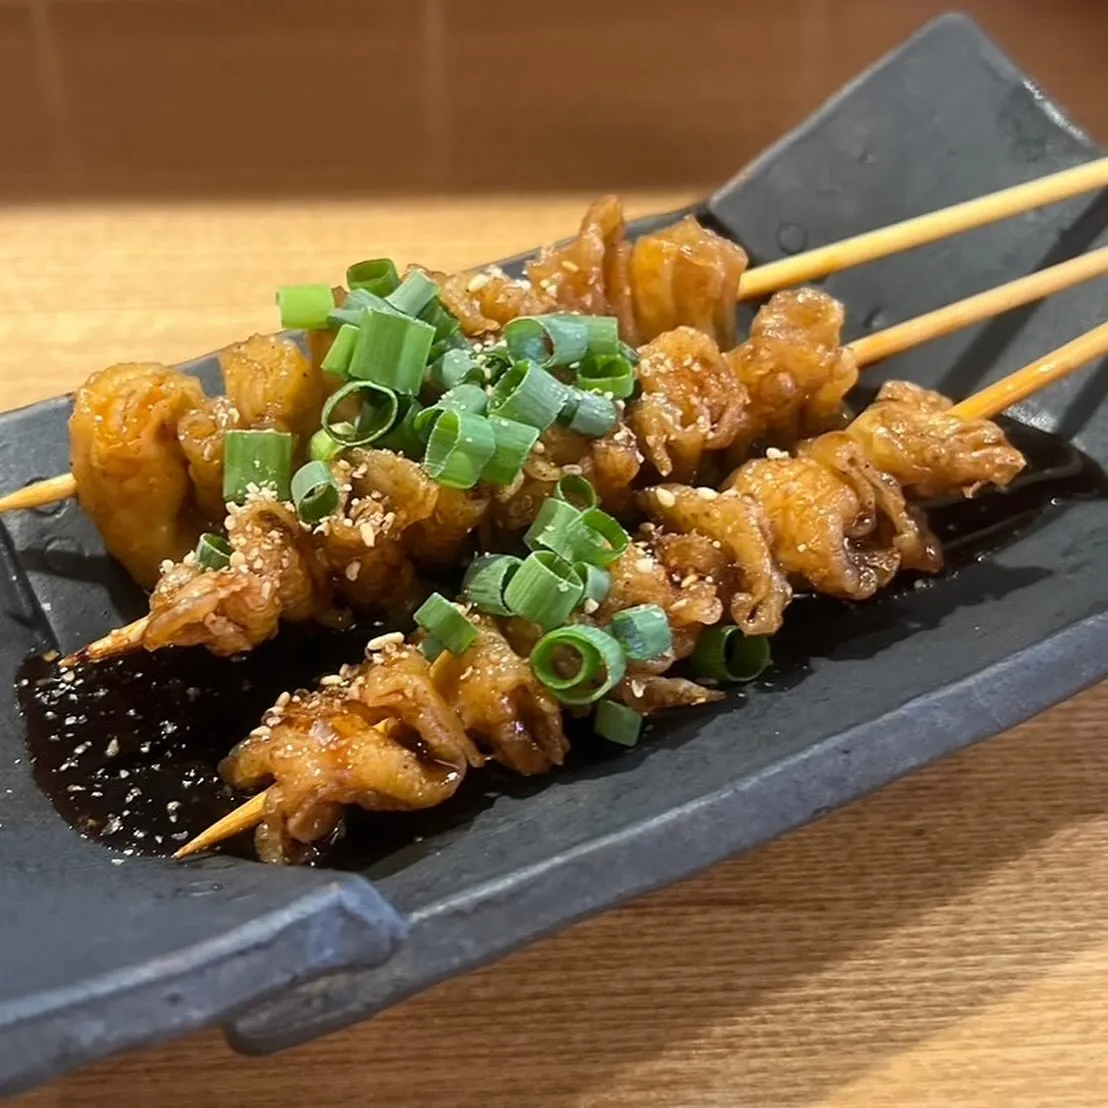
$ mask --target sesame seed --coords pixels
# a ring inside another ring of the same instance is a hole
[[[655,497],[660,504],[664,507],[671,508],[675,506],[677,502],[676,497],[668,488],[660,487],[655,490]]]
[[[368,522],[360,525],[359,530],[359,534],[363,543],[367,548],[371,548],[375,545],[376,537],[376,533],[372,525]]]
[[[479,272],[470,279],[467,285],[467,291],[472,292],[477,292],[488,284],[490,280],[489,274],[483,272]]]
[[[698,497],[704,500],[709,501],[716,499],[719,495],[717,491],[709,487],[700,486],[696,490]]]
[[[120,751],[120,745],[118,739],[112,738],[107,745],[105,753],[107,757],[112,758],[116,757]]]
[[[402,632],[394,631],[374,637],[367,644],[366,650],[382,650],[392,645],[401,645],[404,641],[404,636]]]
[[[773,447],[766,448],[765,456],[767,459],[776,460],[782,460],[787,459],[791,456],[787,452]]]
[[[345,569],[344,574],[348,581],[353,582],[357,580],[361,567],[361,562],[358,560],[354,560],[347,565]]]
[[[640,572],[645,573],[651,572],[653,570],[655,563],[650,557],[644,557],[637,560],[634,567]]]
[[[641,698],[645,691],[645,686],[642,681],[633,679],[630,683],[631,690],[635,697]]]
[[[583,609],[586,614],[592,614],[598,610],[600,606],[597,600],[590,597],[585,599],[583,606]]]
[[[343,681],[342,677],[336,674],[330,674],[323,677],[320,681],[320,685],[325,688],[330,687],[335,687],[341,685]]]

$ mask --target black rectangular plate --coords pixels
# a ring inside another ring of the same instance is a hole
[[[105,1054],[224,1021],[233,1046],[253,1053],[279,1049],[367,1017],[407,995],[645,890],[670,882],[833,809],[934,759],[1009,726],[1108,674],[1108,500],[1059,504],[998,553],[922,590],[902,592],[837,615],[798,684],[788,690],[757,690],[718,709],[668,720],[636,751],[514,795],[497,795],[470,819],[360,874],[271,868],[223,857],[189,863],[113,857],[65,828],[30,782],[17,710],[9,696],[0,711],[0,1092],[15,1092]],[[1063,168],[1094,156],[1094,146],[964,18],[949,15],[927,27],[697,209],[761,262]],[[852,338],[1107,241],[1108,199],[1089,196],[834,277],[825,286],[848,305]],[[141,599],[104,557],[91,525],[70,504],[53,513],[17,513],[0,535],[1,681],[9,689],[23,655],[50,642],[72,648],[135,614]],[[1095,283],[904,356],[875,374],[903,376],[962,396],[1104,319],[1105,286]],[[65,400],[57,400],[0,417],[0,488],[10,488],[66,468]],[[1107,379],[1091,369],[1025,404],[1017,414],[1039,428],[1058,431],[1099,462],[1108,462],[1108,407],[1101,403]],[[193,367],[212,382],[216,363],[208,357]]]

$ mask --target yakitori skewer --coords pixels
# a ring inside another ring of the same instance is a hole
[[[991,313],[1005,310],[1066,287],[1073,283],[1108,271],[1108,247],[1093,253],[1017,280],[858,341],[850,348],[866,363],[888,353],[901,352],[938,335],[945,334],[959,326],[981,321]],[[63,660],[63,666],[100,661],[140,648],[149,620],[143,617],[97,640]]]
[[[1096,278],[1108,274],[1108,246],[1025,276],[854,341],[848,345],[861,369],[912,348]],[[77,485],[73,474],[63,474],[28,486],[0,498],[0,514],[10,511],[40,507],[76,495]]]
[[[954,407],[951,411],[964,419],[991,419],[1007,408],[1066,376],[1099,356],[1108,354],[1108,321],[975,394]],[[225,840],[255,828],[263,818],[267,794],[263,790],[179,849],[173,857],[182,858],[207,850]]]
[[[760,298],[774,291],[821,278],[830,274],[936,241],[1028,211],[1108,186],[1108,157],[1100,159],[901,222],[751,269],[741,277],[739,292],[740,300]]]

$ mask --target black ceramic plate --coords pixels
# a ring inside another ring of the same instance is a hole
[[[356,873],[270,868],[226,857],[181,864],[153,859],[121,859],[70,831],[32,784],[15,704],[4,697],[0,751],[0,1091],[13,1092],[108,1053],[222,1020],[235,1047],[258,1052],[282,1048],[366,1017],[411,993],[642,891],[682,877],[849,801],[933,759],[1007,727],[1108,673],[1108,500],[1094,498],[1049,506],[993,554],[922,590],[904,589],[866,606],[796,610],[797,634],[774,681],[715,711],[675,716],[633,753],[553,776],[525,793],[486,795],[428,836]],[[1092,144],[965,19],[949,16],[928,27],[705,203],[698,212],[764,261],[1056,170],[1092,157]],[[1035,269],[1105,240],[1108,201],[1096,197],[1077,200],[835,277],[826,286],[849,306],[852,337]],[[50,643],[72,648],[134,614],[140,599],[103,557],[92,527],[71,504],[53,513],[13,515],[2,538],[0,681],[9,689],[25,654]],[[1104,287],[1091,285],[903,357],[883,370],[963,395],[1086,329],[1106,316]],[[1093,459],[1108,460],[1108,379],[1091,368],[1022,407],[1021,419],[1070,440]],[[66,400],[5,415],[0,426],[0,488],[64,470]],[[192,367],[212,376],[210,357]]]

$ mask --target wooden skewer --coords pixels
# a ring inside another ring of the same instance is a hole
[[[0,514],[10,511],[36,508],[75,496],[77,492],[77,482],[72,473],[66,473],[31,484],[0,498]]]
[[[994,417],[1007,408],[1066,376],[1098,356],[1108,355],[1108,321],[975,394],[953,407],[951,411],[963,419],[986,419]],[[263,791],[205,830],[175,853],[174,858],[180,858],[210,848],[224,840],[254,828],[262,818],[267,793]]]
[[[1023,368],[986,387],[953,407],[951,412],[963,419],[990,419],[1098,357],[1108,355],[1108,321],[1034,361]]]
[[[849,345],[860,367],[868,366],[940,337],[1101,276],[1108,274],[1108,247],[1103,247],[1089,253],[1020,278],[857,340]]]
[[[175,852],[173,857],[179,859],[203,851],[243,832],[253,829],[263,818],[267,793],[263,791],[253,797],[221,819],[210,826]]]
[[[1108,158],[1102,158],[1085,164],[949,207],[748,270],[740,280],[738,300],[754,299],[778,290],[811,281],[839,271],[935,241],[1040,207],[1064,200],[1098,188],[1108,187]]]
[[[80,650],[63,658],[59,664],[62,668],[70,668],[79,664],[100,661],[138,649],[142,644],[142,639],[150,618],[143,617],[123,627],[115,629],[105,636],[89,644]]]

